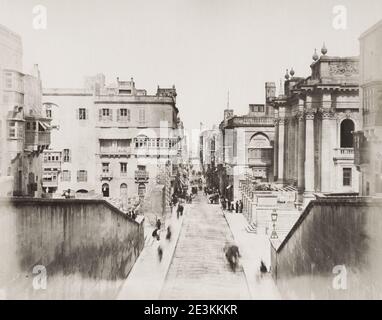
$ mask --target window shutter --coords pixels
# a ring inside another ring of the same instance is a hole
[[[111,122],[113,119],[113,110],[111,109],[109,109],[109,118]]]
[[[128,109],[127,112],[127,120],[130,121],[130,109]]]
[[[89,119],[89,109],[85,109],[85,118],[86,120]]]
[[[120,117],[121,109],[118,109],[117,112],[117,121],[120,121]]]
[[[102,119],[102,108],[100,108],[99,111],[99,121],[103,120]]]
[[[79,117],[80,109],[78,108],[76,111],[76,118],[78,121]]]

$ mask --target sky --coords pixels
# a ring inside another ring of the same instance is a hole
[[[230,105],[238,115],[247,113],[249,103],[264,103],[264,82],[275,81],[278,90],[286,69],[293,67],[297,76],[309,77],[314,49],[320,50],[324,41],[328,50],[328,55],[341,56],[355,56],[359,54],[359,36],[367,29],[382,18],[382,0],[289,0],[78,0],[0,0],[0,23],[22,36],[24,51],[24,72],[30,72],[34,63],[39,65],[44,87],[81,87],[85,76],[105,73],[107,82],[114,82],[117,77],[127,80],[133,77],[138,88],[147,89],[149,94],[155,94],[157,85],[163,87],[176,86],[178,95],[177,102],[181,117],[187,129],[199,128],[201,121],[206,129],[222,120],[224,110],[227,106],[227,93],[229,89]],[[47,8],[47,29],[35,29],[32,24],[36,16],[32,10],[38,4]],[[338,4],[346,8],[346,29],[335,28],[333,22],[340,13],[332,11]]]

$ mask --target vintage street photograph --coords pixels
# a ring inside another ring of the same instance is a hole
[[[229,302],[247,300],[381,300],[382,291],[382,0],[235,0],[0,0],[0,300],[134,300],[149,301],[143,313],[147,315],[165,314],[171,317],[187,314],[237,314],[236,305]],[[161,308],[154,301],[189,301],[191,309]],[[194,300],[224,301],[228,304],[194,306]]]

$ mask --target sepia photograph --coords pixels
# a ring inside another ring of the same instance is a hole
[[[139,311],[142,316],[165,315],[170,318],[191,315],[239,315],[242,300],[382,300],[382,0],[290,0],[67,0],[0,0],[0,300],[97,300],[142,301]],[[181,306],[176,301],[188,302]]]

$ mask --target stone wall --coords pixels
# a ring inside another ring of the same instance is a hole
[[[367,298],[382,299],[382,275],[380,271],[382,267],[382,218],[381,214],[382,200],[359,198],[344,198],[339,198],[315,200],[310,203],[285,239],[279,246],[272,246],[272,273],[284,298],[291,299],[362,299]]]
[[[20,199],[0,200],[0,252],[2,256],[0,263],[0,289],[6,293],[6,298],[32,298],[39,297],[50,298],[54,297],[63,298],[82,298],[92,291],[89,286],[84,287],[82,282],[92,283],[92,290],[101,283],[115,283],[126,278],[144,246],[143,223],[139,223],[131,219],[105,201],[101,200],[57,199]],[[47,289],[43,293],[33,290],[32,281],[34,277],[32,268],[37,265],[41,265],[46,268],[48,279]],[[77,283],[73,283],[72,279],[76,279]],[[101,292],[91,292],[97,295]]]

